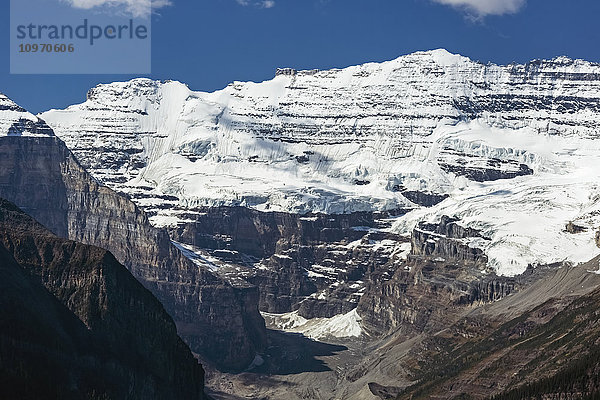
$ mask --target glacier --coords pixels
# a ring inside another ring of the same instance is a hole
[[[399,210],[391,230],[408,235],[420,220],[436,221],[444,215],[459,217],[463,225],[478,229],[490,240],[471,244],[485,249],[491,267],[500,275],[517,275],[531,265],[561,262],[584,262],[600,253],[593,240],[600,223],[600,192],[598,128],[600,124],[600,64],[563,57],[502,66],[477,62],[441,49],[405,55],[389,62],[364,64],[341,69],[298,71],[289,68],[277,70],[274,78],[264,82],[235,82],[213,93],[193,91],[181,82],[143,79],[100,85],[90,90],[85,103],[43,113],[38,117],[47,122],[97,180],[128,196],[144,209],[156,226],[175,226],[200,207],[238,206],[300,214]],[[442,201],[424,206],[408,193],[436,196]],[[580,233],[570,233],[564,228],[571,221],[584,229]]]

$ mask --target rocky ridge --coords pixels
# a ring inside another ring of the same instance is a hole
[[[14,202],[57,235],[108,249],[147,287],[159,298],[178,325],[179,332],[193,350],[222,368],[242,369],[249,365],[264,344],[264,322],[258,312],[258,290],[248,285],[235,288],[206,269],[194,264],[180,253],[171,243],[166,231],[151,226],[144,212],[128,199],[103,186],[86,172],[60,139],[46,131],[47,135],[12,135],[0,136],[0,195]],[[10,120],[13,116],[15,105],[9,110],[0,111],[0,120]],[[32,116],[34,125],[46,126],[43,122]]]
[[[0,328],[0,393],[3,398],[52,398],[75,399],[79,398],[182,399],[199,400],[203,398],[204,372],[189,349],[177,335],[175,324],[155,297],[146,289],[106,250],[58,238],[11,203],[0,198],[0,276],[2,312]]]

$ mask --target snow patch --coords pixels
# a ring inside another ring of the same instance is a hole
[[[335,316],[331,318],[316,318],[308,320],[298,315],[298,311],[284,314],[278,314],[262,313],[269,324],[277,329],[288,332],[299,333],[316,340],[321,340],[333,337],[338,338],[360,337],[363,333],[361,325],[362,319],[355,309],[348,313]]]

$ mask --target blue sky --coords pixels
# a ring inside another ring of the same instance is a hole
[[[479,61],[501,63],[520,62],[563,55],[600,62],[600,2],[596,0],[239,0],[161,0],[160,6],[153,17],[152,78],[181,80],[195,90],[214,91],[235,80],[261,81],[272,78],[277,67],[304,69],[342,67],[372,61],[384,61],[418,50],[444,48]],[[133,75],[9,75],[9,2],[3,1],[0,7],[0,23],[5,27],[0,39],[1,62],[0,67],[0,91],[34,112],[57,108],[84,101],[87,90],[99,83],[132,79]],[[82,7],[107,0],[53,0],[79,2]],[[111,0],[132,3],[146,0]]]

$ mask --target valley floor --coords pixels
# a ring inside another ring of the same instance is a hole
[[[256,367],[240,374],[224,374],[214,370],[207,370],[207,392],[214,400],[235,400],[248,399],[383,400],[401,398],[423,398],[452,399],[465,397],[482,399],[501,394],[510,399],[514,389],[529,384],[520,390],[541,390],[535,385],[541,378],[553,383],[558,370],[578,368],[582,362],[589,368],[587,354],[593,354],[597,334],[593,315],[589,313],[599,298],[600,277],[592,267],[599,265],[596,259],[578,266],[549,267],[524,289],[495,302],[472,306],[448,315],[447,326],[413,336],[394,334],[384,339],[370,339],[365,335],[350,339],[325,338],[318,342],[299,333],[268,329],[268,349]],[[583,392],[567,398],[583,398]],[[536,371],[523,376],[526,371]],[[561,390],[576,390],[570,387]]]
[[[346,398],[339,395],[340,385],[345,379],[345,375],[365,357],[368,342],[360,339],[348,340],[339,340],[335,343],[320,342],[307,338],[301,334],[272,330],[268,330],[269,346],[264,357],[264,364],[249,371],[239,374],[223,374],[213,370],[207,371],[207,393],[216,400],[261,399],[323,399]],[[336,342],[334,339],[327,342]]]

